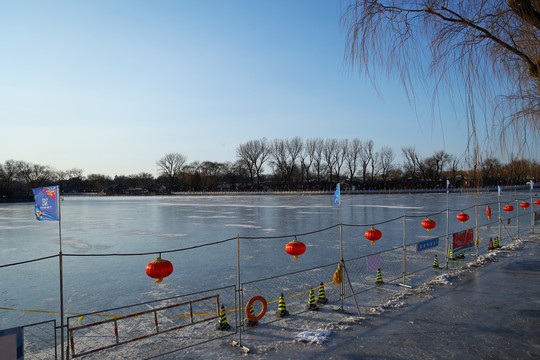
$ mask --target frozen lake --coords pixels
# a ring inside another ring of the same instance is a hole
[[[449,208],[449,233],[474,228],[476,221],[474,205],[479,204],[478,226],[484,227],[485,235],[497,236],[497,193],[464,194],[391,194],[341,195],[341,207],[332,205],[332,194],[324,195],[172,196],[168,197],[95,197],[67,196],[61,203],[62,222],[61,226],[64,268],[64,300],[66,313],[84,313],[237,284],[237,236],[240,236],[240,258],[242,282],[260,279],[338,262],[340,258],[340,233],[339,222],[343,223],[343,251],[345,260],[363,256],[402,246],[405,226],[407,245],[437,236],[443,239],[446,233],[446,209]],[[25,309],[59,311],[58,257],[45,260],[1,268],[0,307],[18,309],[1,311],[0,329],[52,319],[56,314],[19,311]],[[58,222],[35,221],[32,203],[0,204],[0,266],[59,254]],[[159,285],[144,274],[146,265],[160,254],[174,264],[174,272]],[[307,251],[294,263],[284,250],[285,245],[295,237],[306,244]],[[515,199],[530,201],[529,192],[509,193],[501,195],[501,204],[511,203],[518,209]],[[374,224],[384,236],[372,246],[362,234]],[[520,209],[519,221],[522,231],[530,228],[530,209]],[[439,225],[429,233],[419,225],[427,215]],[[466,225],[456,221],[455,215],[463,210],[472,217]],[[509,227],[517,227],[515,212],[501,215],[505,224],[507,218],[514,217]],[[490,223],[485,216],[485,204],[490,204],[494,215]],[[167,252],[220,241],[222,243],[181,251]]]

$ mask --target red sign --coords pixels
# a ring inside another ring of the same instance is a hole
[[[470,250],[474,247],[474,240],[473,242],[474,235],[474,231],[472,229],[462,232],[453,234],[453,255],[455,256]]]

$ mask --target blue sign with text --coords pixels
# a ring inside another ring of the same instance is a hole
[[[437,247],[439,244],[439,238],[435,238],[423,241],[417,243],[417,247],[416,251],[418,252],[426,250],[432,248]]]

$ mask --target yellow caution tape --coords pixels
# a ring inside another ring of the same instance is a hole
[[[103,314],[90,314],[84,315],[80,313],[73,313],[67,312],[64,314],[71,315],[80,315],[78,321],[81,322],[86,316],[107,317],[116,318],[125,316],[126,315]],[[4,307],[0,307],[0,310],[21,311],[27,312],[44,313],[56,314],[60,312],[57,311],[40,310],[30,309],[19,309]],[[333,283],[332,281],[327,283],[308,290],[303,292],[298,293],[290,296],[284,297],[284,299],[294,298],[294,297],[308,293],[313,290],[315,290]],[[220,312],[208,312],[210,313],[195,314],[191,316],[201,316],[216,315]],[[234,312],[239,310],[244,311],[246,307],[243,307],[239,309],[233,309],[225,310],[225,312]],[[190,315],[180,315],[176,316],[171,316],[171,318],[177,318],[190,317]],[[275,303],[279,301],[278,299],[268,302],[268,304]],[[136,316],[133,318],[148,318],[141,316]],[[260,304],[253,306],[256,307],[261,306]]]

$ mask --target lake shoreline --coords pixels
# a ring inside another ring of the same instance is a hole
[[[260,192],[238,191],[227,191],[217,192],[174,192],[165,195],[157,194],[114,194],[92,193],[65,193],[61,196],[87,196],[120,197],[171,197],[194,196],[303,196],[334,195],[334,191],[276,191]],[[343,190],[339,193],[342,195],[358,195],[381,194],[410,194],[433,193],[447,193],[444,189],[409,189],[405,190],[361,190],[351,191]],[[496,189],[487,188],[485,189],[470,189],[465,188],[451,191],[448,194],[464,193],[489,192],[496,192]]]

